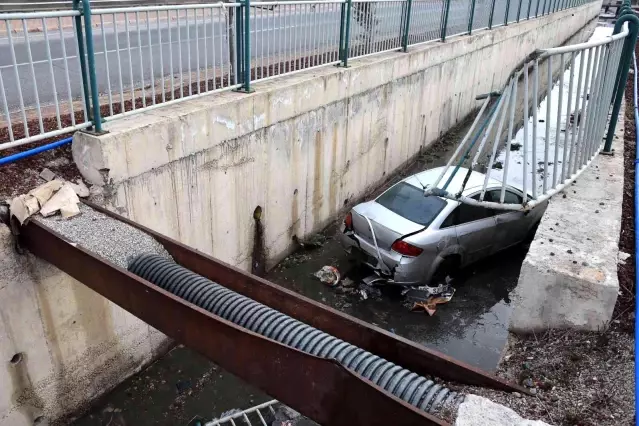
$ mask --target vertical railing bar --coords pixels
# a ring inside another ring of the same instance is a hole
[[[185,17],[186,25],[185,23],[186,31],[187,57],[188,73],[188,93],[190,97],[192,94],[192,77],[191,46],[191,36],[189,16],[189,9],[185,9]]]
[[[511,145],[513,137],[514,120],[515,112],[515,106],[517,98],[518,75],[513,78],[510,101],[509,121],[506,146],[505,151],[504,171],[503,174],[501,191],[500,198],[500,203],[504,204],[505,194],[505,190],[508,180],[509,165],[511,154]]]
[[[445,2],[445,6],[444,17],[442,27],[442,41],[443,43],[446,39],[447,30],[448,22],[450,7],[451,0],[444,0]],[[493,8],[494,6],[494,1],[496,0],[493,0]]]
[[[560,68],[558,98],[555,135],[555,147],[554,151],[553,174],[553,188],[556,187],[558,181],[557,176],[559,156],[559,145],[561,133],[561,116],[563,96],[564,81],[565,65],[565,59],[564,54],[560,54]],[[562,165],[563,168],[563,162]]]
[[[517,17],[516,22],[518,23],[520,22],[520,18],[522,6],[523,0],[520,0],[519,3],[517,14]]]
[[[121,113],[125,113],[125,97],[124,99],[123,73],[121,59],[121,52],[117,27],[117,18],[114,12],[113,16],[114,36],[116,44],[116,48],[118,68],[118,74],[120,97],[121,109]]]
[[[468,34],[471,35],[472,33],[474,16],[476,4],[476,0],[471,0],[470,13],[468,25]]]
[[[178,69],[180,76],[180,98],[184,98],[184,88],[183,90],[184,83],[183,72],[182,49],[181,31],[180,16],[180,11],[177,9],[176,13],[178,44],[178,59],[179,63],[178,65]],[[188,26],[188,19],[187,24]]]
[[[61,48],[65,71],[65,78],[67,87],[67,91],[68,99],[71,121],[71,125],[74,126],[76,125],[75,117],[75,113],[73,105],[73,98],[70,80],[70,76],[67,55],[65,39],[63,34],[62,25],[62,21],[60,17],[58,17],[58,27],[60,38]]]
[[[33,62],[29,36],[26,21],[26,19],[22,19],[22,24],[24,33],[26,49],[27,53],[27,58],[30,65],[33,86],[39,123],[40,133],[44,133],[43,121],[40,103],[37,83],[34,66]]]
[[[104,52],[106,74],[107,78],[107,91],[109,106],[109,110],[110,116],[114,116],[113,109],[113,104],[111,84],[110,74],[110,70],[108,58],[109,53],[107,47],[105,29],[103,15],[99,15],[102,36],[103,54]]]
[[[50,42],[48,34],[48,30],[46,20],[47,19],[43,18],[41,20],[43,28],[43,32],[46,49],[46,55],[49,66],[49,69],[52,81],[53,89],[55,110],[56,112],[57,130],[62,128],[59,105],[58,96],[56,88],[55,77],[51,55],[50,46]]]
[[[581,114],[578,138],[577,144],[578,148],[576,153],[575,166],[575,171],[581,169],[582,153],[585,142],[585,138],[584,134],[587,121],[586,113],[587,104],[588,82],[591,72],[592,58],[597,55],[598,48],[590,48],[589,51],[586,73],[584,77],[584,83],[582,95],[582,103]],[[593,54],[593,49],[595,50]]]
[[[599,135],[599,128],[601,124],[602,117],[607,117],[607,113],[604,115],[603,107],[605,103],[604,99],[605,93],[605,86],[607,82],[608,71],[612,58],[611,44],[602,46],[602,61],[600,64],[600,75],[598,78],[598,86],[594,118],[591,133],[591,142],[589,146],[588,159],[592,158],[596,150],[596,147],[601,145],[601,139]]]
[[[204,65],[204,92],[209,92],[208,75],[208,46],[207,39],[208,35],[207,28],[206,9],[202,9],[202,16],[203,38],[204,48],[203,46],[205,64]],[[211,10],[211,14],[210,18],[211,21],[211,25],[213,25],[213,10]],[[198,87],[200,91],[200,84],[198,81]],[[198,58],[199,56],[199,50],[198,52]]]
[[[250,37],[250,0],[244,0],[245,4],[244,17],[244,30],[245,34],[244,53],[244,59],[245,85],[244,89],[247,93],[251,91],[250,87],[251,79],[251,57],[250,52],[251,48]]]
[[[587,156],[591,139],[591,127],[592,121],[591,116],[594,115],[592,110],[595,104],[597,85],[599,73],[600,62],[602,50],[599,45],[596,49],[592,71],[590,77],[590,88],[587,94],[589,98],[585,108],[584,115],[585,128],[584,133],[584,140],[580,160],[580,167],[586,164],[588,160]]]
[[[565,119],[564,141],[563,150],[561,176],[561,183],[564,183],[567,178],[566,174],[566,170],[570,170],[570,154],[572,150],[572,147],[569,142],[569,137],[570,115],[573,110],[573,101],[572,97],[574,84],[575,53],[573,51],[570,58],[569,73],[569,85],[568,96]],[[566,163],[568,160],[568,166]]]
[[[528,157],[528,143],[529,121],[529,79],[528,75],[529,71],[529,65],[528,61],[525,61],[523,69],[524,80],[523,83],[524,88],[523,123],[523,155],[522,164],[523,168],[522,175],[523,203],[526,204],[528,196],[527,189],[527,183],[528,179],[527,175]],[[533,163],[533,168],[536,167]]]
[[[140,25],[139,18],[139,13],[137,10],[135,14],[137,34],[138,43],[138,47],[140,66],[140,70],[142,97],[142,103],[143,107],[146,107],[146,100],[145,81],[144,66],[142,46]]]
[[[544,159],[543,188],[543,194],[547,193],[548,163],[550,131],[551,108],[552,100],[552,90],[553,86],[552,81],[552,56],[547,57],[547,87],[546,110],[545,130]]]
[[[582,113],[580,104],[582,84],[584,77],[583,73],[584,71],[584,65],[586,61],[586,56],[587,50],[585,49],[580,52],[579,56],[580,60],[576,91],[575,94],[575,103],[573,115],[573,122],[571,128],[571,152],[569,158],[568,178],[571,178],[575,171],[575,166],[577,162],[577,145],[579,141],[578,135],[581,124]]]
[[[286,29],[285,25],[282,19],[282,7],[278,7],[277,13],[278,29],[278,47],[279,45],[278,54],[278,65],[277,69],[278,71],[278,75],[282,74],[283,61],[285,60],[285,46],[282,39],[285,39]],[[284,34],[284,38],[283,36],[282,32]]]
[[[352,0],[346,0],[346,12],[344,44],[344,50],[342,62],[344,67],[348,67],[348,60],[350,53],[350,35],[351,31],[352,9]]]
[[[533,174],[532,187],[533,199],[537,198],[537,147],[537,136],[538,118],[539,96],[538,90],[539,82],[539,60],[535,59],[533,70],[533,108],[532,106],[533,114],[532,139],[532,176]]]
[[[199,40],[199,35],[200,31],[198,17],[198,9],[193,9],[194,15],[195,44],[196,67],[197,77],[197,94],[201,93],[201,72],[199,57],[200,59]]]
[[[224,27],[233,25],[233,20],[227,16],[224,9],[220,9],[216,11],[213,7],[210,8],[211,20],[211,57],[212,79],[212,90],[216,90],[217,88],[216,70],[217,66],[216,62],[215,33],[214,29],[216,20],[220,28],[224,23]],[[233,69],[237,79],[237,64],[235,60],[233,64]],[[224,37],[219,40],[220,45],[224,45]],[[235,59],[231,57],[231,52],[229,48],[229,58],[232,62]],[[231,79],[230,70],[231,64],[229,64],[229,85]],[[208,90],[209,84],[207,75],[206,89]],[[223,32],[228,36],[229,32],[227,27],[227,31]],[[235,49],[235,56],[237,53],[237,46]],[[216,13],[217,11],[217,18],[215,18]],[[227,47],[230,45],[227,42]],[[206,55],[208,56],[208,49]],[[205,34],[206,32],[206,26],[205,28]]]
[[[161,94],[163,104],[166,100],[166,95],[165,76],[164,71],[163,50],[162,39],[161,35],[160,14],[159,9],[156,12],[156,18],[158,41],[159,53],[161,73]],[[168,26],[170,32],[170,22]]]
[[[231,86],[231,61],[234,60],[235,80],[235,84],[237,84],[239,80],[239,64],[238,55],[240,51],[240,47],[237,42],[240,38],[238,32],[241,30],[237,28],[237,22],[240,10],[236,7],[234,10],[234,14],[237,18],[234,24],[233,20],[225,14],[222,17],[223,10],[217,12],[218,18],[218,35],[220,50],[219,48],[220,75],[220,88],[224,87],[225,68],[224,64],[226,60],[224,53],[224,38],[225,34],[229,37],[229,31],[225,31],[222,27],[222,22],[224,22],[224,26],[229,25],[235,25],[236,41],[236,45],[234,51],[234,58],[231,58],[231,53],[228,48],[228,58],[229,56],[227,86]],[[213,88],[217,90],[217,77],[216,50],[214,26],[212,22],[211,35],[212,40],[213,84]],[[211,14],[215,10],[211,7]]]
[[[170,10],[167,10],[167,30],[169,42],[170,70],[170,78],[171,96],[171,100],[175,100],[175,94],[174,81],[175,79],[174,74],[173,53],[172,40],[171,17]],[[179,33],[179,25],[177,29]]]
[[[2,69],[0,69],[0,93],[2,101],[3,109],[5,115],[7,120],[7,128],[9,136],[9,141],[12,142],[14,141],[14,136],[12,127],[13,127],[10,113],[8,108],[8,104],[5,91],[3,79],[2,74]]]
[[[131,94],[132,110],[135,110],[136,106],[135,86],[134,82],[133,73],[132,61],[131,48],[129,26],[128,17],[128,13],[126,12],[124,13],[125,23],[125,28],[127,43],[127,47],[129,62],[129,77],[131,88]]]
[[[501,105],[502,110],[498,112],[502,115],[500,115],[498,127],[493,143],[493,149],[486,170],[486,176],[485,176],[479,200],[483,201],[489,180],[492,168],[498,148],[505,119],[508,112],[508,107],[511,96],[514,79],[511,78],[508,83],[505,92],[502,96],[504,97],[503,102]],[[488,128],[486,132],[489,132]],[[497,114],[496,110],[495,114]]]

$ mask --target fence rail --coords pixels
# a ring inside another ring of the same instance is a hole
[[[328,64],[347,66],[350,59],[392,50],[405,51],[411,45],[438,40],[444,41],[451,36],[531,18],[587,3],[592,0],[356,0],[237,2],[201,3],[128,7],[90,7],[118,4],[114,1],[70,0],[64,3],[68,10],[10,13],[0,13],[0,151],[87,128],[100,132],[102,122],[209,93],[230,90],[250,92],[252,82]]]
[[[632,25],[622,26],[624,19],[618,21],[613,34],[594,41],[580,44],[537,51],[512,73],[503,91],[493,100],[487,98],[471,127],[433,186],[425,190],[425,195],[436,195],[468,204],[499,210],[528,210],[544,202],[573,182],[590,164],[601,151],[609,152],[618,113],[618,101],[625,85],[629,56],[634,50],[639,20],[632,14]],[[485,176],[481,190],[467,194],[464,189],[451,193],[447,189],[455,174],[460,173],[468,178],[473,171],[483,172]],[[519,122],[522,128],[516,132]]]

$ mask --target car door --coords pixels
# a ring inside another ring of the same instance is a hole
[[[453,211],[451,220],[455,225],[458,242],[464,253],[462,261],[464,265],[471,263],[491,254],[493,250],[493,241],[495,229],[495,225],[494,212],[490,209],[465,204],[461,204]],[[446,220],[443,225],[447,225]]]
[[[494,236],[494,251],[498,251],[519,243],[524,239],[528,231],[527,222],[524,211],[496,211],[495,217],[496,225]],[[521,204],[523,200],[520,195],[506,188],[504,196],[504,204]],[[487,191],[485,200],[496,202],[500,202],[501,189],[494,189],[496,190]]]

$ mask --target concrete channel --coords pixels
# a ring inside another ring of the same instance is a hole
[[[506,342],[512,309],[510,296],[517,284],[521,267],[527,252],[527,245],[499,254],[468,268],[455,281],[456,292],[451,303],[439,306],[434,316],[430,317],[425,312],[412,312],[396,289],[386,288],[376,291],[366,287],[364,296],[360,291],[343,292],[343,288],[329,288],[313,277],[313,273],[325,265],[336,266],[343,276],[358,283],[366,272],[356,268],[342,249],[336,237],[339,221],[309,239],[315,243],[301,248],[286,258],[265,276],[269,280],[336,309],[487,371],[495,371]],[[163,424],[167,421],[184,424],[195,417],[213,418],[221,416],[229,410],[248,407],[268,401],[270,397],[235,377],[196,353],[182,346],[178,346],[146,370],[121,384],[88,414],[74,423],[78,426],[104,424],[115,419],[116,424],[128,424],[134,420],[141,425]],[[399,171],[384,184],[365,197],[372,198],[403,177],[444,164],[467,129],[474,115],[467,119],[418,156],[413,163]],[[596,31],[592,38],[600,37],[609,31],[603,28]],[[545,109],[545,97],[538,106],[541,111]],[[561,89],[557,83],[553,88],[553,94]],[[521,138],[521,128],[515,139]]]

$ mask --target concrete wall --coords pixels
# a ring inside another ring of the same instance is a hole
[[[249,95],[234,93],[215,94],[118,120],[105,126],[110,133],[99,137],[77,133],[74,143],[74,156],[82,173],[92,184],[105,185],[106,205],[130,218],[232,264],[249,269],[254,237],[253,209],[262,206],[266,253],[270,265],[288,252],[293,235],[301,237],[321,228],[348,204],[374,186],[465,117],[480,104],[474,98],[479,94],[501,89],[513,67],[534,49],[561,45],[598,15],[601,5],[597,2],[523,23],[411,48],[409,53],[394,53],[353,60],[349,69],[327,67],[253,85],[256,92]]]
[[[0,425],[17,426],[45,425],[50,421],[82,408],[95,397],[110,389],[164,352],[169,342],[165,336],[51,265],[30,255],[19,255],[15,252],[8,228],[0,223],[0,363]]]

